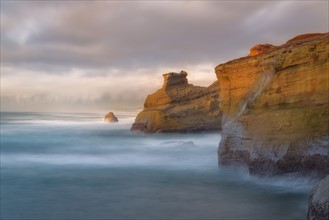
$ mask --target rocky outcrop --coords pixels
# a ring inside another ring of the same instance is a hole
[[[218,151],[220,163],[228,163],[237,162],[246,164],[252,173],[263,175],[270,174],[277,174],[283,172],[308,171],[318,171],[322,173],[329,173],[329,127],[328,64],[329,33],[325,34],[310,34],[298,36],[278,47],[270,47],[269,51],[264,50],[256,56],[248,56],[216,66],[216,73],[219,83],[219,92],[221,100],[221,108],[223,112],[222,137]]]
[[[276,47],[270,44],[260,44],[255,46],[250,49],[250,53],[249,56],[254,56],[256,55],[265,53],[275,49]]]
[[[179,73],[172,73],[163,74],[164,79],[164,83],[161,89],[148,96],[144,104],[144,109],[137,116],[131,129],[132,131],[153,132],[191,132],[198,131],[219,130],[221,123],[221,114],[219,108],[218,82],[217,81],[208,87],[204,87],[194,86],[188,83],[187,74],[184,70]]]
[[[118,122],[118,118],[115,116],[113,112],[109,112],[109,113],[105,115],[104,120],[104,122]]]
[[[329,175],[326,177],[317,184],[311,191],[309,195],[309,205],[307,217],[308,220],[328,220],[329,218]]]

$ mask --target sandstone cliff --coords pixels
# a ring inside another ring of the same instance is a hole
[[[242,162],[247,165],[252,173],[262,174],[301,171],[319,171],[323,173],[329,173],[329,139],[328,135],[329,129],[329,115],[328,74],[329,33],[325,34],[309,34],[297,36],[281,46],[276,47],[272,45],[258,46],[253,48],[249,56],[218,65],[215,70],[219,83],[219,91],[221,102],[221,108],[223,112],[222,137],[218,150],[220,163]]]
[[[133,131],[154,132],[188,132],[214,130],[219,130],[221,123],[221,114],[219,108],[218,82],[217,81],[208,87],[201,87],[188,84],[187,74],[184,70],[179,73],[171,73],[163,74],[164,79],[164,83],[161,89],[148,96],[145,102],[143,111],[140,112],[136,118],[131,130]]]

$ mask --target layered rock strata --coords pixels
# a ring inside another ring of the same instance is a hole
[[[163,74],[164,82],[163,87],[147,97],[145,102],[143,111],[140,112],[136,118],[131,130],[133,131],[152,132],[191,132],[202,131],[219,130],[221,126],[221,114],[219,108],[218,82],[217,81],[208,87],[192,86],[194,85],[188,83],[187,74],[184,70],[179,73],[172,73]]]
[[[309,34],[298,36],[278,47],[272,46],[258,47],[249,56],[234,60],[217,66],[215,70],[219,83],[219,91],[221,102],[221,109],[223,113],[222,136],[218,152],[220,163],[226,163],[239,162],[247,165],[252,173],[263,175],[270,174],[276,174],[284,172],[309,171],[318,171],[323,174],[329,173],[329,102],[328,87],[329,79],[328,75],[329,39],[329,33],[324,34]]]

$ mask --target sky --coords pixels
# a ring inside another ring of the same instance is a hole
[[[73,112],[107,112],[113,110],[125,110],[142,109],[146,96],[160,88],[163,82],[162,73],[188,71],[188,81],[194,85],[207,86],[216,80],[214,69],[216,65],[247,55],[251,46],[262,43],[282,44],[294,36],[305,33],[318,33],[328,32],[328,1],[118,1],[1,1],[1,111]]]

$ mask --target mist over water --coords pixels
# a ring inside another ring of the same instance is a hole
[[[245,168],[236,168],[218,167],[217,148],[220,138],[220,133],[184,134],[159,134],[147,135],[130,133],[129,129],[136,113],[124,112],[117,112],[119,123],[103,123],[103,115],[93,114],[6,113],[1,113],[1,218],[8,219],[102,219],[120,218],[125,219],[161,218],[166,219],[180,218],[195,219],[205,218],[222,219],[228,218],[253,219],[305,219],[307,208],[307,195],[315,180],[291,174],[284,177],[259,178],[249,175]]]

